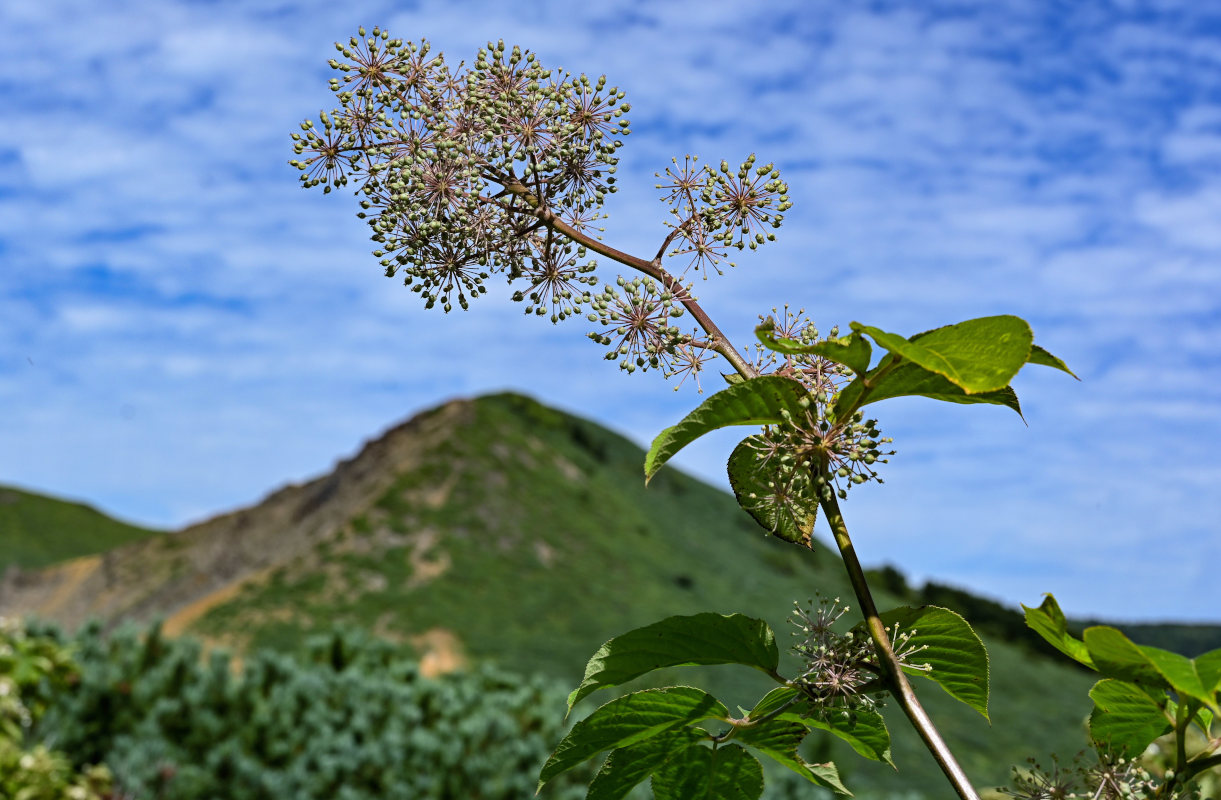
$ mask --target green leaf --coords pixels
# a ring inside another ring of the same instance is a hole
[[[969,394],[993,391],[1005,388],[1031,356],[1033,337],[1029,324],[1018,316],[1002,315],[970,320],[921,333],[909,339],[855,322],[851,323],[852,330],[869,336],[880,345],[892,353],[946,378]]]
[[[1206,679],[1198,673],[1196,663],[1192,660],[1180,654],[1154,647],[1138,646],[1142,653],[1179,696],[1181,700],[1188,697],[1198,700],[1202,703],[1211,704],[1215,702],[1212,687],[1206,688]]]
[[[693,687],[673,687],[636,692],[610,701],[576,724],[559,744],[540,772],[539,788],[556,776],[605,750],[623,748],[673,729],[711,718],[724,719],[728,718],[728,709],[711,695]]]
[[[1194,660],[1196,671],[1207,691],[1215,693],[1221,689],[1221,648],[1197,656]]]
[[[808,721],[811,727],[819,728],[827,731],[846,742],[860,755],[871,760],[880,761],[895,766],[890,752],[890,736],[883,717],[876,711],[864,708],[848,712],[832,709],[827,711],[824,719],[811,717]]]
[[[858,332],[853,332],[850,336],[808,344],[789,338],[778,338],[774,337],[775,321],[769,318],[756,328],[756,336],[763,345],[769,349],[788,355],[816,355],[848,367],[858,374],[863,374],[868,371],[872,353],[872,349],[868,342]]]
[[[882,761],[894,766],[890,751],[890,736],[884,720],[880,714],[870,709],[856,709],[849,712],[838,709],[816,709],[806,700],[800,696],[799,690],[788,687],[780,687],[767,693],[749,713],[751,719],[763,717],[776,711],[787,704],[792,703],[790,708],[776,715],[773,719],[788,722],[798,723],[809,729],[816,729],[829,732],[848,743],[857,753],[872,760]]]
[[[1081,379],[1067,367],[1066,363],[1043,348],[1033,343],[1027,363],[1051,367],[1062,371],[1079,380]]]
[[[1053,595],[1047,594],[1043,602],[1037,609],[1023,606],[1027,626],[1059,651],[1082,664],[1093,669],[1097,669],[1094,664],[1084,643],[1067,633],[1067,620]]]
[[[756,800],[763,792],[763,776],[761,763],[742,748],[734,744],[727,744],[714,749],[691,746],[654,773],[652,783],[655,800]]]
[[[655,438],[645,461],[646,483],[676,453],[688,444],[708,432],[733,425],[780,424],[784,414],[800,415],[804,413],[810,402],[809,394],[801,384],[791,379],[775,376],[761,376],[730,387],[711,396],[676,425],[666,429]]]
[[[806,547],[810,546],[818,509],[817,500],[812,497],[812,488],[808,471],[792,470],[786,476],[777,458],[761,464],[759,448],[763,441],[761,436],[751,436],[739,443],[730,456],[728,463],[728,476],[738,504],[763,528],[780,539]]]
[[[1197,712],[1194,720],[1204,734],[1211,738],[1211,727],[1214,716],[1212,712],[1206,708],[1200,708]]]
[[[754,748],[811,782],[842,794],[851,795],[838,777],[838,771],[833,763],[813,764],[805,761],[798,752],[798,747],[809,732],[809,728],[802,722],[773,718],[755,726],[740,728],[735,735],[736,741]]]
[[[1137,686],[1120,680],[1104,677],[1088,693],[1096,704],[1089,721],[1090,735],[1094,741],[1115,751],[1136,755],[1141,753],[1153,740],[1169,731],[1173,727],[1159,705]]]
[[[994,391],[969,394],[946,378],[925,369],[916,364],[908,362],[901,364],[877,378],[870,391],[866,394],[864,381],[858,376],[841,391],[833,406],[832,415],[838,419],[843,418],[848,410],[895,397],[910,396],[922,396],[937,400],[962,404],[988,404],[1001,405],[1012,409],[1021,416],[1021,407],[1016,394],[1010,386]],[[871,380],[891,363],[888,356],[869,376]]]
[[[1084,630],[1083,638],[1097,669],[1106,676],[1159,689],[1172,689],[1181,697],[1190,697],[1206,704],[1215,703],[1210,666],[1206,661],[1206,676],[1198,674],[1195,662],[1182,655],[1152,647],[1137,645],[1116,629],[1108,626],[1096,626]]]
[[[1083,641],[1097,670],[1108,677],[1161,688],[1168,688],[1168,682],[1145,656],[1139,647],[1133,643],[1121,632],[1114,628],[1106,626],[1095,626],[1086,629],[1083,633]]]
[[[621,800],[637,785],[647,778],[670,759],[678,756],[686,749],[708,738],[708,734],[693,728],[680,728],[659,735],[634,745],[613,750],[590,784],[586,800]]]
[[[583,682],[569,695],[568,708],[596,690],[621,684],[659,668],[684,665],[743,664],[773,675],[779,663],[779,652],[772,631],[765,621],[738,614],[726,615],[707,612],[689,616],[674,616],[613,638],[602,645],[587,664]]]
[[[880,614],[883,622],[889,630],[898,625],[897,634],[915,631],[904,650],[908,652],[920,647],[924,648],[910,657],[909,663],[928,664],[932,670],[924,671],[905,667],[904,671],[910,675],[930,679],[942,687],[948,694],[976,710],[988,720],[989,664],[987,652],[981,640],[964,618],[950,610],[934,606],[924,606],[918,608],[902,607]]]

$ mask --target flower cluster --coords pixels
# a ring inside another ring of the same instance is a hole
[[[686,255],[697,271],[716,268],[731,248],[753,248],[772,239],[790,205],[787,188],[774,164],[757,165],[753,154],[734,169],[725,160],[715,169],[690,156],[667,171],[664,187],[675,221],[656,258],[649,262],[600,245],[597,225],[606,196],[615,192],[619,149],[630,129],[624,92],[600,78],[544,68],[533,53],[497,42],[477,51],[472,64],[452,67],[427,43],[391,38],[387,30],[360,28],[358,35],[337,44],[330,87],[338,106],[303,122],[293,138],[301,185],[330,191],[353,183],[386,276],[398,276],[431,307],[466,309],[471,299],[487,292],[488,279],[497,273],[518,284],[511,298],[524,304],[526,313],[558,321],[581,315],[605,326],[590,337],[612,349],[609,356],[627,370],[657,368],[670,376],[697,376],[714,353],[727,347],[715,331],[680,335],[668,322],[691,297],[689,289],[660,267],[664,254]],[[591,249],[654,276],[661,288],[632,281],[622,297],[613,288],[598,292]]]
[[[1097,752],[1095,763],[1091,764],[1085,762],[1080,752],[1070,766],[1065,767],[1053,756],[1051,770],[1046,770],[1035,759],[1029,759],[1027,769],[1013,768],[1013,786],[998,788],[999,792],[1021,800],[1151,800],[1156,797],[1171,800],[1196,800],[1200,795],[1198,788],[1187,786],[1166,786],[1175,779],[1171,773],[1160,780],[1138,761]]]
[[[693,269],[707,277],[709,268],[721,273],[719,265],[727,255],[728,248],[753,249],[776,238],[773,231],[782,225],[784,212],[791,207],[787,187],[773,163],[756,166],[756,156],[752,154],[734,171],[727,161],[722,161],[717,169],[698,163],[698,156],[686,155],[681,166],[677,159],[672,159],[673,165],[655,176],[662,180],[655,187],[665,193],[661,198],[676,221],[667,223],[672,229],[667,245],[674,244],[668,255],[686,257],[688,262],[682,273]]]
[[[753,355],[753,366],[758,374],[773,374],[798,380],[814,395],[834,396],[854,375],[848,368],[820,356],[811,354],[782,354],[756,343]],[[770,315],[759,315],[760,323],[770,322],[773,326],[773,336],[778,339],[792,340],[803,345],[811,345],[822,341],[839,339],[839,326],[833,326],[824,338],[802,308],[793,313],[787,304],[782,309],[772,308]]]
[[[605,353],[606,360],[618,360],[621,368],[630,373],[639,367],[643,370],[662,368],[676,355],[676,347],[685,341],[671,320],[682,315],[683,309],[675,300],[672,294],[663,290],[651,279],[638,277],[632,280],[620,277],[617,282],[621,292],[608,285],[592,299],[589,321],[601,323],[605,330],[588,334],[589,338],[602,345],[611,348]]]
[[[877,706],[888,690],[880,678],[883,673],[873,644],[867,634],[857,627],[844,634],[835,631],[833,626],[850,608],[839,605],[839,598],[829,600],[820,596],[816,605],[812,600],[806,609],[795,603],[795,614],[790,620],[798,630],[793,634],[800,638],[793,650],[804,662],[803,672],[795,683],[812,702],[814,708],[823,713],[830,709],[849,712],[857,708]],[[893,649],[901,664],[909,668],[929,671],[931,666],[912,659],[926,648],[913,642],[916,630],[900,632],[897,627],[890,631]]]
[[[753,442],[763,464],[774,464],[777,478],[789,489],[788,494],[798,494],[797,489],[812,478],[816,490],[812,498],[816,503],[819,497],[829,500],[834,492],[841,499],[846,497],[848,488],[873,480],[883,483],[875,468],[877,463],[888,463],[887,457],[896,451],[884,449],[893,440],[889,437],[882,437],[873,419],[866,420],[859,411],[850,419],[832,422],[826,415],[826,409],[833,398],[820,391],[801,419],[789,414],[781,425],[767,426]]]
[[[439,304],[447,311],[486,291],[485,280],[497,271],[530,284],[514,297],[528,303],[528,313],[550,315],[554,322],[572,315],[592,298],[584,287],[594,285],[585,252],[554,231],[563,224],[580,231],[600,216],[596,210],[614,190],[617,150],[630,130],[624,93],[600,79],[544,69],[533,54],[497,42],[479,51],[471,68],[450,69],[425,41],[413,43],[391,38],[384,29],[361,30],[359,36],[335,45],[343,58],[329,63],[340,74],[330,84],[340,107],[303,123],[293,139],[303,186],[324,186],[324,193],[358,178],[363,210],[378,248],[374,251],[389,277],[398,274],[432,306]]]

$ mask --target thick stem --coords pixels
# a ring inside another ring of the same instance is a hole
[[[546,225],[579,245],[641,272],[656,280],[684,306],[710,338],[712,349],[725,357],[742,377],[749,379],[757,376],[757,372],[732,345],[730,341],[680,282],[660,266],[659,258],[649,261],[616,249],[570,226],[556,215],[532,193],[530,189],[517,181],[499,179],[507,192],[520,196],[533,209],[533,213]]]
[[[1187,764],[1185,768],[1176,773],[1176,779],[1180,785],[1184,786],[1198,774],[1212,768],[1221,766],[1221,754],[1217,754],[1202,758],[1198,756]]]
[[[1186,732],[1191,719],[1194,715],[1189,703],[1185,698],[1180,697],[1181,701],[1177,708],[1177,717],[1175,725],[1176,743],[1176,760],[1175,771],[1176,775],[1181,774],[1187,766],[1186,745]]]
[[[854,591],[865,619],[866,625],[891,688],[892,693],[960,798],[964,800],[979,800],[979,796],[919,701],[899,662],[872,597],[863,570],[857,557],[835,495],[831,494],[829,499],[820,500],[820,504],[831,528]]]

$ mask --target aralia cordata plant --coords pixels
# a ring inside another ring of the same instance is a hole
[[[801,312],[777,311],[760,318],[752,353],[734,345],[699,304],[693,279],[722,274],[732,251],[754,250],[774,240],[792,200],[777,166],[750,155],[736,165],[684,155],[656,174],[666,213],[664,236],[651,259],[615,249],[600,237],[604,203],[616,190],[618,154],[630,129],[625,93],[605,79],[544,67],[533,53],[497,41],[453,68],[424,41],[410,42],[364,28],[337,48],[330,87],[339,106],[300,124],[293,161],[304,187],[354,188],[386,276],[398,276],[431,307],[466,309],[494,275],[504,276],[527,314],[559,322],[582,317],[595,328],[587,334],[625,372],[656,370],[702,389],[701,372],[718,357],[726,359],[728,385],[654,440],[645,462],[646,482],[681,448],[709,431],[738,424],[760,428],[734,448],[727,465],[736,500],[768,533],[809,550],[820,510],[847,571],[863,620],[845,634],[830,628],[844,609],[827,602],[797,613],[799,674],[782,676],[775,635],[764,621],[737,614],[675,617],[614,637],[595,653],[568,705],[666,666],[739,663],[763,671],[778,685],[740,718],[713,696],[692,687],[650,688],[616,697],[576,723],[541,770],[539,785],[601,753],[610,752],[587,792],[590,800],[617,800],[648,779],[658,800],[692,796],[758,798],[764,782],[757,754],[771,758],[817,785],[847,794],[835,763],[807,763],[798,748],[812,731],[828,731],[868,759],[890,763],[889,731],[875,706],[886,696],[897,702],[961,799],[979,796],[917,698],[908,676],[930,680],[987,718],[988,659],[980,638],[959,614],[934,606],[878,611],[839,506],[851,487],[875,479],[893,449],[863,407],[893,397],[920,396],[953,403],[1001,405],[1022,414],[1011,381],[1027,363],[1072,373],[1063,361],[1034,343],[1030,325],[1011,314],[973,319],[907,337],[857,322],[823,336]],[[1114,628],[1090,628],[1077,640],[1050,595],[1039,609],[1027,609],[1028,625],[1068,656],[1101,673],[1090,729],[1100,766],[1078,770],[1076,784],[1091,797],[1184,797],[1201,772],[1221,762],[1221,739],[1211,735],[1221,684],[1221,650],[1192,659],[1133,644]],[[1128,766],[1154,738],[1173,731],[1181,744],[1191,726],[1203,731],[1207,744],[1190,755],[1180,745],[1174,767],[1158,778]],[[1077,797],[1060,776],[1034,772],[1020,773],[1011,793],[1019,797]],[[598,285],[597,268],[612,261],[635,273]]]

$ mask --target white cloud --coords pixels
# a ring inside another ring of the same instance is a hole
[[[1221,104],[1209,94],[1221,68],[1217,37],[1191,19],[1192,6],[1164,17],[1083,3],[1052,21],[1024,2],[955,7],[913,2],[866,10],[829,3],[775,2],[744,26],[740,6],[726,0],[591,7],[560,3],[335,3],[301,0],[279,10],[252,4],[201,7],[187,2],[89,3],[54,0],[0,8],[0,40],[21,79],[0,85],[6,107],[21,109],[0,130],[0,318],[0,479],[89,499],[127,517],[171,525],[256,499],[281,481],[318,473],[375,431],[446,396],[517,386],[646,441],[698,399],[649,376],[621,377],[573,327],[541,324],[489,296],[467,314],[429,315],[399,283],[381,277],[351,200],[296,189],[287,134],[328,100],[325,61],[358,24],[389,24],[396,36],[429,38],[456,62],[497,37],[537,50],[546,63],[608,76],[629,91],[633,121],[607,237],[649,256],[663,234],[651,174],[689,149],[715,161],[755,153],[782,166],[796,204],[778,241],[698,290],[730,335],[749,342],[755,315],[787,300],[806,306],[823,328],[857,318],[907,333],[978,314],[1015,312],[1032,318],[1039,341],[1070,361],[1085,382],[1049,372],[1020,378],[1030,429],[999,409],[943,408],[913,400],[880,413],[901,447],[888,485],[852,502],[865,555],[950,582],[985,584],[1012,601],[1055,590],[1075,611],[1138,617],[1199,616],[1190,583],[1144,600],[1124,590],[1149,563],[1165,569],[1211,534],[1199,521],[1221,515],[1212,490],[1221,460],[1205,443],[1221,440],[1216,342],[1221,335],[1221,160]],[[717,483],[729,437],[695,447],[681,462]],[[49,29],[74,46],[47,48]],[[1054,545],[1061,562],[1038,555]]]

